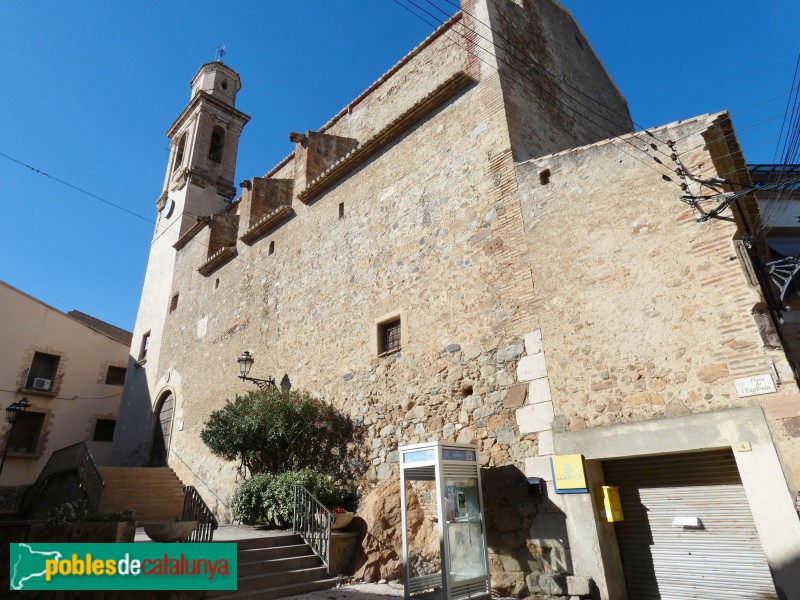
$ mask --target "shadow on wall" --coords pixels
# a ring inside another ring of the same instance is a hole
[[[800,555],[794,557],[779,567],[771,570],[773,579],[776,584],[776,590],[779,600],[790,600],[798,596],[795,594],[800,586]],[[784,585],[791,582],[793,592],[786,592],[784,588],[779,584],[785,581]]]
[[[500,594],[519,596],[529,594],[526,581],[531,574],[538,584],[538,575],[573,574],[566,525],[566,516],[546,495],[539,494],[529,487],[526,477],[517,467],[509,465],[481,469],[487,539],[493,591]]]

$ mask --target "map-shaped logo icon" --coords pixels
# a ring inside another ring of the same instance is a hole
[[[12,559],[10,586],[14,590],[24,590],[26,581],[40,577],[44,578],[46,569],[45,565],[47,560],[60,560],[62,557],[61,553],[56,551],[46,552],[33,550],[28,544],[20,543],[17,547],[16,557]]]

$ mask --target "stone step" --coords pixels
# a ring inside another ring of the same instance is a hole
[[[297,583],[313,581],[327,577],[327,569],[323,566],[272,573],[260,574],[242,577],[238,577],[238,589],[241,591],[253,591],[270,587],[275,587]]]
[[[178,501],[183,502],[184,495],[181,490],[169,489],[154,489],[148,492],[139,491],[127,493],[123,491],[111,489],[103,493],[101,497],[101,502],[110,503],[116,503],[123,502],[127,499],[142,502],[144,501],[154,503],[161,501]]]
[[[206,598],[217,597],[224,598],[227,600],[269,600],[302,594],[319,590],[328,589],[333,587],[338,583],[338,578],[327,578],[316,580],[266,588],[254,591],[248,591],[206,592]]]
[[[105,466],[97,468],[101,475],[116,476],[143,475],[150,477],[160,475],[167,475],[177,477],[173,469],[169,467],[111,467]]]
[[[300,556],[304,556],[313,554],[312,548],[305,544],[298,544],[296,545],[291,545],[262,548],[255,548],[243,550],[239,550],[237,559],[239,564],[248,562],[270,560]]]
[[[174,471],[168,467],[151,468],[145,467],[100,467],[99,471],[105,485],[100,501],[99,510],[109,512],[134,511],[138,522],[173,520],[182,516],[184,499],[183,486]]]
[[[282,558],[255,562],[251,561],[243,563],[238,562],[238,578],[262,575],[304,570],[322,566],[322,560],[317,556],[312,554],[304,556]]]
[[[265,548],[270,548],[282,546],[286,546],[299,545],[305,543],[298,534],[288,533],[284,534],[280,534],[254,538],[248,538],[236,540],[237,548],[239,551],[252,549]]]

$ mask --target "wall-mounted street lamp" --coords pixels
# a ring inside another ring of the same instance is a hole
[[[18,402],[14,402],[6,408],[6,420],[11,426],[8,433],[3,453],[0,459],[0,475],[1,475],[15,423],[17,422],[18,416],[26,411],[31,405],[27,398],[21,398]]]
[[[270,388],[276,388],[274,378],[262,379],[250,377],[248,375],[254,363],[254,359],[248,351],[244,351],[242,355],[237,358],[240,372],[239,378],[245,381],[250,381],[256,384],[262,391],[266,391]]]

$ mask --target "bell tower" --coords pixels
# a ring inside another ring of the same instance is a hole
[[[171,141],[171,150],[162,192],[157,204],[160,215],[166,208],[177,209],[181,220],[178,230],[181,236],[192,225],[197,216],[208,216],[222,211],[235,196],[234,175],[239,137],[249,117],[235,108],[236,93],[242,88],[238,74],[220,61],[203,64],[191,81],[191,97],[189,103],[168,130],[167,135]]]
[[[150,460],[154,426],[158,424],[162,392],[167,386],[162,373],[170,367],[160,352],[163,329],[171,299],[174,295],[173,282],[176,251],[173,244],[202,218],[223,212],[235,197],[234,179],[239,137],[249,117],[235,108],[236,95],[241,88],[241,81],[237,73],[220,61],[203,64],[191,81],[191,96],[188,104],[167,131],[171,148],[162,191],[156,203],[158,213],[134,332],[127,373],[120,407],[119,426],[115,435],[112,460],[114,464],[125,466],[145,465]]]

